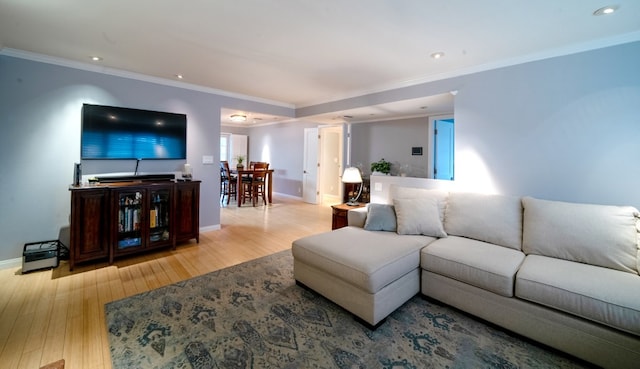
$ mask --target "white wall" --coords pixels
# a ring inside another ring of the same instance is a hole
[[[393,99],[406,99],[458,90],[454,103],[455,125],[455,175],[456,189],[533,196],[547,199],[608,204],[631,205],[640,208],[640,171],[637,164],[640,151],[640,41],[611,47],[472,74],[300,109],[297,116],[319,114],[339,107],[345,109],[387,102]],[[386,148],[387,140],[371,140],[369,150],[375,147]],[[380,151],[380,156],[389,154]]]
[[[454,181],[439,180],[424,178],[378,175],[370,176],[370,203],[392,204],[393,200],[391,196],[391,186],[415,188],[434,189],[446,191],[454,191],[456,190]]]
[[[455,101],[456,135],[456,179],[465,187],[517,195],[526,194],[548,199],[640,206],[640,172],[637,165],[640,151],[640,42],[476,74],[465,78]]]
[[[0,54],[0,167],[3,173],[0,178],[0,261],[21,257],[24,243],[58,238],[59,228],[69,224],[70,206],[69,186],[72,182],[74,162],[80,162],[80,111],[83,103],[90,103],[183,113],[187,114],[187,162],[192,166],[194,179],[201,180],[200,226],[204,228],[214,228],[220,224],[219,195],[219,154],[220,110],[222,106],[286,116],[293,116],[293,109],[192,90],[27,60]],[[84,175],[115,172],[133,173],[136,160],[82,161]],[[141,161],[139,171],[147,173],[180,172],[184,160]],[[201,164],[204,155],[215,157],[212,165]]]
[[[427,159],[429,135],[428,117],[420,117],[400,120],[373,122],[352,124],[352,164],[362,167],[363,172],[366,176],[371,173],[370,166],[372,162],[376,162],[383,158],[392,163],[392,175],[398,175],[401,165],[407,165],[409,169],[407,175],[415,177],[427,177]],[[411,152],[412,147],[423,147],[423,156],[414,156]]]
[[[249,156],[252,161],[266,161],[270,163],[270,168],[274,169],[273,184],[274,192],[280,193],[296,197],[302,197],[302,182],[304,139],[304,128],[318,126],[313,123],[292,122],[280,124],[255,127],[249,129]]]

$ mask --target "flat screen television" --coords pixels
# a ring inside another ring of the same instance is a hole
[[[185,114],[152,111],[118,107],[87,104],[83,104],[82,110],[81,151],[81,159],[186,159],[186,129],[187,119]]]

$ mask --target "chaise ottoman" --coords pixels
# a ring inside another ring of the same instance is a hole
[[[420,291],[420,250],[437,238],[427,236],[415,235],[407,235],[399,236],[396,232],[368,231],[358,227],[345,227],[336,230],[306,237],[293,241],[292,252],[294,259],[294,277],[297,282],[313,290],[347,310],[374,327],[395,310]]]

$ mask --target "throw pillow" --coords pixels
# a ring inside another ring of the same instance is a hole
[[[368,205],[368,212],[364,227],[365,230],[374,231],[390,231],[395,232],[397,227],[395,210],[393,205],[383,204],[376,204],[372,203]]]
[[[437,199],[433,197],[422,197],[411,199],[393,199],[397,220],[397,233],[403,235],[416,235],[418,234],[435,237],[446,237],[447,235],[444,229],[440,218],[440,214]]]
[[[443,223],[444,219],[444,215],[448,196],[448,192],[443,190],[435,189],[415,188],[392,185],[390,189],[390,195],[393,200],[398,199],[411,199],[427,197],[432,197],[436,198],[439,210],[440,218]]]

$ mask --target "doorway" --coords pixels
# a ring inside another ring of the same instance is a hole
[[[322,127],[305,129],[304,159],[303,178],[303,201],[315,204],[335,204],[341,202],[343,189],[341,178],[343,167],[344,139],[343,126],[324,126]]]
[[[455,133],[455,122],[453,116],[448,115],[444,116],[434,116],[429,118],[429,147],[433,148],[429,150],[428,163],[428,178],[447,180],[454,180],[454,175],[455,153],[454,149]]]
[[[342,128],[338,126],[320,127],[320,182],[320,199],[323,204],[334,204],[341,203],[343,186],[341,180],[343,168],[343,136]]]

